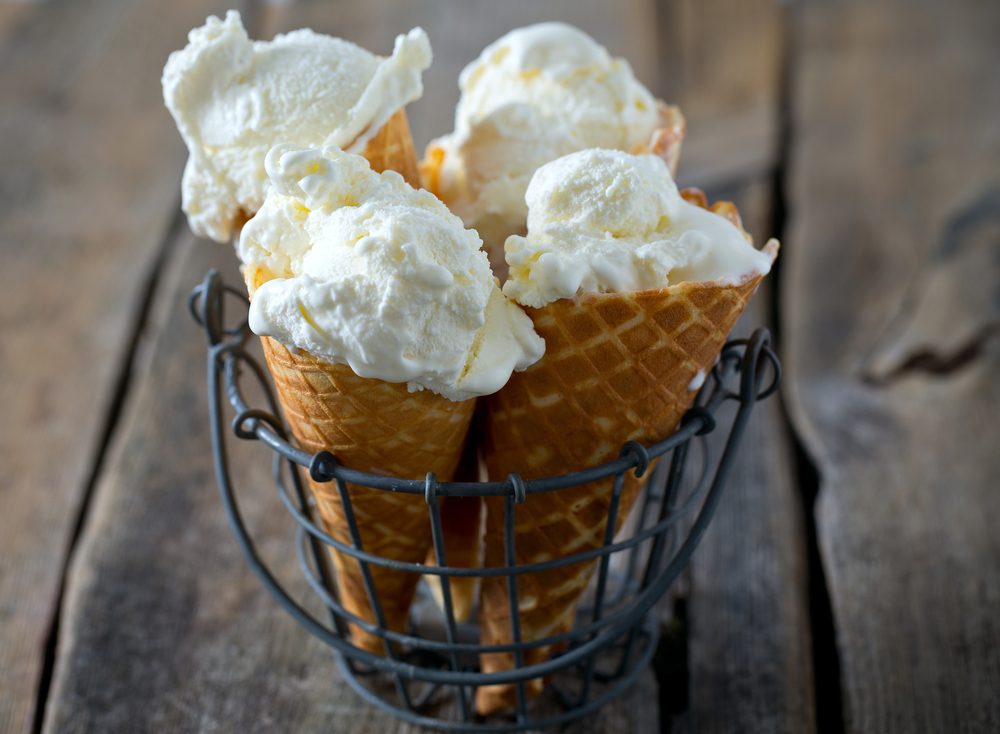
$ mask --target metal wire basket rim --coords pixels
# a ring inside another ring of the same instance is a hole
[[[515,474],[516,480],[485,482],[440,482],[430,474],[424,479],[402,479],[351,469],[342,465],[328,452],[308,453],[292,445],[271,421],[263,419],[259,411],[249,408],[241,397],[231,398],[235,406],[242,406],[232,423],[242,437],[254,436],[292,462],[309,470],[315,480],[314,470],[318,467],[322,482],[343,482],[375,490],[422,495],[430,502],[443,497],[494,497],[515,496],[519,490],[513,483],[521,482],[525,495],[549,492],[583,485],[642,468],[682,444],[714,427],[710,416],[726,399],[739,400],[739,395],[725,390],[717,390],[711,402],[688,412],[676,431],[659,441],[646,445],[633,441],[626,442],[619,458],[591,467],[555,476],[526,480]],[[730,370],[722,369],[718,375],[719,366],[731,364],[731,360],[721,360],[713,370],[713,378],[720,386]],[[757,400],[764,399],[771,390],[770,386],[758,394]],[[226,365],[227,372],[237,359],[230,356]],[[774,365],[770,348],[766,347],[768,363]],[[226,354],[230,349],[220,349],[219,353]]]
[[[690,410],[674,432],[657,442],[647,445],[634,441],[625,442],[618,458],[602,464],[557,476],[525,480],[515,473],[502,482],[440,482],[431,473],[423,479],[402,479],[351,469],[342,465],[328,452],[308,453],[292,445],[277,418],[249,407],[235,387],[239,358],[233,351],[241,348],[251,333],[244,319],[237,327],[223,328],[219,325],[211,333],[210,358],[222,360],[231,388],[228,392],[229,399],[238,412],[233,421],[234,430],[242,437],[259,439],[289,460],[307,469],[315,481],[345,482],[375,490],[424,495],[430,504],[440,497],[469,497],[514,496],[519,502],[531,494],[555,491],[589,483],[634,470],[640,477],[652,460],[658,458],[697,435],[714,427],[710,414],[726,399],[740,400],[740,395],[726,390],[716,390],[713,403]],[[745,344],[754,350],[754,360],[759,361],[762,355],[772,369],[773,379],[766,389],[753,386],[758,400],[768,396],[776,388],[780,375],[779,363],[770,348],[770,335],[763,329],[763,338],[755,340],[737,340],[726,345],[710,374],[718,386],[722,386],[727,372],[734,371],[741,358],[734,350]],[[246,304],[247,298],[234,289],[219,282],[217,272],[213,270],[192,294],[188,307],[201,325],[209,323],[207,295],[213,288],[236,295]],[[761,381],[762,371],[746,370],[740,378]],[[257,379],[267,383],[260,367],[251,361]]]
[[[344,482],[369,489],[425,496],[431,502],[438,498],[455,497],[497,497],[514,496],[517,491],[511,480],[486,482],[440,482],[430,476],[424,479],[402,479],[351,469],[337,462],[335,456],[328,452],[308,453],[294,446],[280,435],[271,423],[263,421],[257,411],[247,407],[233,419],[233,426],[239,425],[243,436],[252,434],[291,462],[310,470],[320,466],[320,476],[330,476],[316,481],[324,482]],[[555,476],[526,480],[518,478],[526,495],[549,492],[580,486],[627,472],[648,464],[704,431],[709,424],[703,413],[697,413],[667,437],[655,443],[646,445],[631,441],[621,457],[596,466]],[[713,410],[729,396],[719,391]]]

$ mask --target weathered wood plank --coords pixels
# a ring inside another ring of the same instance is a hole
[[[680,175],[681,184],[720,188],[771,174],[778,164],[782,65],[785,46],[786,13],[777,0],[658,0],[659,17],[657,47],[659,53],[657,93],[665,100],[680,105],[688,121],[688,134],[685,140]]]
[[[685,606],[687,693],[668,705],[685,710],[672,722],[676,731],[811,731],[815,725],[802,506],[790,453],[788,430],[777,399],[758,405],[744,438],[724,500],[677,593]],[[777,166],[786,24],[785,11],[773,0],[659,2],[659,95],[680,105],[689,123],[679,178],[681,184],[708,186],[711,199],[734,199],[743,215],[745,225],[760,243],[773,234],[773,175]],[[756,326],[769,325],[773,278],[764,284],[733,334],[747,336]],[[721,435],[709,439],[714,452],[721,451]]]
[[[746,431],[723,501],[691,564],[687,597],[688,658],[690,707],[683,720],[695,732],[809,732],[815,728],[805,540],[802,522],[802,504],[794,471],[788,430],[777,396],[757,405]],[[746,217],[746,227],[762,241],[772,223],[770,186],[764,181],[720,197],[734,200]],[[746,336],[770,320],[769,301],[775,281],[765,282],[734,330],[734,336]],[[721,453],[723,434],[712,436],[709,443],[716,458]],[[719,425],[727,425],[734,412],[732,406],[722,411]]]
[[[996,184],[1000,160],[1000,45],[1000,6],[994,3],[847,3],[802,5],[796,34],[801,49],[794,68],[794,116],[790,210],[795,221],[785,259],[787,279],[783,313],[790,408],[820,474],[817,529],[836,625],[847,730],[852,732],[997,731],[1000,721],[1000,547],[995,520],[1000,511],[997,417],[1000,413],[1000,353],[988,327],[1000,320],[1000,195]]]
[[[0,428],[0,453],[4,458],[0,542],[0,732],[21,732],[30,728],[67,550],[95,463],[145,291],[147,277],[174,214],[183,149],[160,102],[158,79],[163,60],[189,27],[205,16],[204,2],[173,3],[168,13],[156,2],[68,2],[5,6],[0,17],[0,194],[0,331],[5,335],[0,350],[0,402],[5,408]]]

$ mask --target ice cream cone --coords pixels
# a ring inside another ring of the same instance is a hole
[[[304,352],[294,353],[272,338],[262,337],[263,351],[287,422],[300,446],[308,452],[329,451],[348,468],[416,480],[433,471],[441,481],[450,480],[459,462],[475,401],[453,402],[428,390],[410,392],[405,384],[358,377],[349,367],[320,360]],[[347,485],[363,549],[380,557],[412,563],[422,563],[431,547],[431,529],[425,497]],[[368,564],[387,629],[404,631],[418,575]],[[349,612],[374,623],[377,618],[367,593],[360,565],[352,558],[331,548],[340,601]],[[336,484],[309,481],[325,529],[341,543],[352,544],[349,528]],[[352,625],[352,639],[358,647],[381,655],[386,648],[379,638]],[[244,273],[251,294],[267,277],[257,271]]]
[[[398,172],[412,186],[419,188],[421,183],[416,154],[405,108],[401,108],[393,114],[374,137],[369,140],[361,154],[368,160],[373,170],[380,172],[391,170]]]
[[[649,153],[659,156],[667,163],[672,177],[676,176],[681,150],[682,143],[686,132],[686,122],[679,107],[658,101],[657,107],[659,115],[658,127],[654,131],[647,143],[636,147],[632,152],[636,154]]]
[[[686,282],[655,291],[592,294],[554,301],[543,307],[525,309],[547,346],[544,358],[523,373],[515,374],[500,392],[489,398],[489,415],[484,450],[491,480],[501,480],[514,471],[526,479],[541,478],[590,467],[614,459],[625,441],[652,442],[667,436],[693,402],[695,377],[711,368],[732,327],[764,276],[756,273],[735,284]],[[516,560],[519,565],[561,557],[603,545],[612,487],[611,478],[572,489],[532,495],[516,511]],[[521,636],[527,642],[565,631],[572,625],[575,608],[597,563],[584,562],[518,578]],[[483,585],[479,618],[484,646],[512,642],[506,578],[486,578]],[[503,498],[487,498],[486,567],[503,565]],[[487,715],[513,707],[517,688],[509,684],[480,687],[476,699],[477,712]],[[630,472],[625,479],[615,531],[625,521],[642,484]],[[480,656],[484,673],[512,669],[513,655],[506,653]],[[553,651],[537,647],[525,654],[525,665],[543,662]],[[724,202],[711,209],[738,223],[735,207]],[[541,692],[544,681],[534,678],[526,686],[529,697]],[[773,259],[777,255],[778,242],[771,240],[763,250]],[[687,200],[703,204],[703,194],[687,192]]]
[[[451,481],[459,464],[477,396],[493,393],[505,384],[513,370],[524,369],[540,357],[545,348],[525,314],[499,291],[474,234],[429,193],[412,188],[399,176],[377,174],[363,157],[332,148],[308,149],[279,144],[269,152],[264,166],[273,184],[261,209],[243,228],[237,250],[251,297],[249,325],[263,340],[265,356],[292,433],[306,451],[329,451],[348,468],[420,481],[433,472],[440,481]],[[409,495],[348,486],[364,550],[386,559],[422,565],[432,545],[431,522],[423,494]],[[370,565],[388,629],[402,630],[419,575]],[[368,621],[379,616],[367,598],[363,567],[340,552],[333,552],[342,602],[349,611]],[[350,522],[335,484],[312,483],[320,515],[338,542],[349,541]],[[380,158],[381,163],[414,161],[407,137],[387,134],[382,140],[404,141]],[[351,635],[359,646],[376,652],[385,645],[356,628]]]
[[[450,480],[458,461],[475,401],[453,402],[427,391],[409,393],[405,385],[357,377],[349,367],[323,362],[303,353],[294,354],[273,339],[263,338],[264,352],[287,420],[299,444],[308,452],[329,451],[350,468],[412,479],[422,478],[430,471],[443,481]],[[412,563],[423,562],[432,543],[428,509],[423,496],[380,491],[349,485],[348,491],[364,550],[380,557]],[[419,575],[369,565],[387,629],[403,631]],[[372,623],[376,620],[358,563],[347,555],[332,550],[340,601],[347,610]],[[342,543],[351,543],[348,525],[336,484],[309,481],[327,531]],[[385,649],[378,638],[354,628],[354,644],[380,654]]]

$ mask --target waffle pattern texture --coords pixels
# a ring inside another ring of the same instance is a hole
[[[392,115],[379,131],[367,144],[362,154],[369,162],[373,170],[379,172],[393,170],[401,174],[409,185],[420,188],[420,179],[415,149],[405,109],[401,109]]]
[[[710,370],[736,321],[764,276],[757,274],[736,285],[685,282],[659,291],[595,294],[557,301],[537,309],[525,309],[547,346],[544,358],[523,373],[516,373],[500,392],[489,398],[484,453],[491,480],[502,480],[514,471],[526,479],[549,477],[586,468],[614,459],[625,441],[654,442],[671,433],[697,394],[691,387],[698,373]],[[516,509],[515,554],[517,564],[536,563],[603,546],[612,494],[613,478],[574,488],[532,495]],[[522,641],[538,640],[570,629],[577,604],[590,579],[597,562],[586,562],[517,577]],[[506,579],[486,578],[483,582],[480,618],[483,645],[504,644],[513,641]],[[504,566],[504,499],[487,497],[486,566]],[[477,693],[477,710],[485,715],[511,708],[516,701],[514,685],[480,687]],[[642,485],[630,472],[625,478],[615,533],[626,519]],[[482,654],[483,672],[509,671],[514,665],[512,653]],[[542,663],[553,650],[541,646],[526,653],[525,664]],[[529,697],[539,694],[544,682],[536,678],[527,684]],[[736,214],[730,203],[712,207],[724,216]],[[765,251],[775,257],[778,243],[772,240]]]
[[[285,418],[301,447],[308,452],[330,451],[345,467],[407,479],[422,479],[430,471],[443,481],[451,480],[459,461],[475,401],[454,402],[426,390],[410,393],[405,385],[358,377],[349,367],[319,360],[304,352],[296,354],[267,336],[261,339]],[[383,558],[413,563],[423,562],[433,544],[425,497],[346,485],[364,550]],[[386,626],[393,631],[404,631],[410,604],[420,575],[369,565]],[[341,602],[347,610],[371,623],[376,621],[358,561],[331,548]],[[341,543],[352,544],[345,512],[336,483],[309,481],[319,513],[328,532]],[[355,645],[380,655],[385,651],[380,639],[354,626],[352,633]]]

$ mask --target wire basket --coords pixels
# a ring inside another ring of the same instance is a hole
[[[754,403],[776,392],[781,368],[766,329],[757,329],[749,339],[729,341],[676,432],[649,446],[625,442],[618,459],[593,468],[541,480],[524,480],[513,474],[503,482],[438,482],[432,474],[421,480],[404,480],[351,470],[338,464],[330,453],[307,454],[289,441],[266,371],[248,352],[247,299],[243,292],[225,284],[213,269],[191,294],[189,306],[208,339],[208,403],[216,478],[228,520],[249,564],[267,589],[296,621],[333,649],[341,675],[362,698],[408,722],[453,732],[516,732],[564,724],[593,712],[629,688],[648,666],[658,643],[658,629],[650,612],[675,581],[699,543],[717,506]],[[240,439],[259,440],[272,451],[277,497],[294,522],[299,565],[330,618],[327,623],[313,614],[282,585],[259,555],[242,518],[230,474],[225,438],[224,397],[235,413],[230,429]],[[371,566],[445,578],[501,576],[506,578],[511,612],[511,644],[480,646],[476,624],[458,624],[453,612],[449,583],[442,583],[443,611],[418,598],[411,613],[411,629],[405,634],[386,628],[370,573]],[[612,498],[603,546],[539,563],[517,565],[514,560],[515,526],[518,506],[536,492],[557,491],[613,477]],[[439,565],[412,564],[379,557],[363,551],[345,483],[374,490],[424,495]],[[516,578],[583,561],[597,562],[597,570],[570,631],[537,640],[521,640]],[[439,502],[441,497],[505,497],[505,567],[470,568],[446,566]],[[330,547],[358,561],[376,619],[373,624],[347,611],[338,600],[328,552]],[[317,481],[336,482],[348,521],[351,546],[337,541],[322,529],[303,481],[303,470]],[[478,685],[513,684],[518,695],[515,715],[484,720],[473,713],[472,698]],[[651,473],[630,521],[614,534],[620,492],[627,471],[642,477],[654,460],[662,458]],[[718,460],[710,459],[705,434],[724,429],[716,424],[716,411],[726,400],[738,403]],[[349,623],[384,640],[386,656],[380,656],[354,646],[347,631]],[[479,653],[512,652],[515,664],[512,670],[484,673],[479,670]],[[248,373],[265,394],[266,408],[252,408],[244,398],[240,380]],[[548,679],[548,701],[528,703],[524,684],[539,677]],[[559,650],[542,663],[524,665],[525,652],[545,645]],[[227,326],[224,310],[227,293],[239,304],[239,323]],[[688,460],[699,453],[698,467]]]

